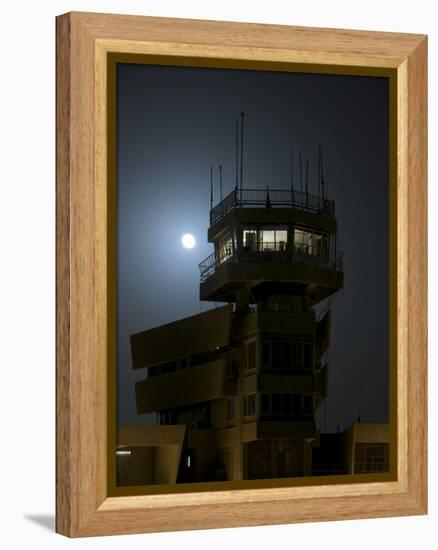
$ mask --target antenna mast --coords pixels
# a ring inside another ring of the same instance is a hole
[[[219,172],[220,190],[220,200],[221,202],[223,197],[222,190],[222,165],[219,165]]]
[[[241,133],[240,154],[240,197],[242,200],[243,180],[243,158],[244,130],[244,120],[245,114],[242,109],[241,115],[240,113],[241,121]]]
[[[213,208],[213,168],[214,167],[210,166],[210,210],[214,209]]]
[[[321,173],[321,146],[318,142],[318,199],[322,198],[321,197],[321,178],[322,180]]]
[[[239,130],[239,120],[237,116],[236,118],[236,125],[235,142],[236,158],[235,175],[236,179],[235,182],[235,189],[236,193],[237,193],[239,181],[238,176],[238,172],[239,152],[238,136]]]
[[[322,147],[320,147],[320,152],[321,176],[321,182],[322,194],[323,202],[325,199],[325,186],[323,168],[323,158]]]
[[[306,207],[308,207],[308,201],[309,197],[308,192],[309,172],[309,159],[307,159],[306,162]]]
[[[291,177],[290,175],[291,194],[292,206],[294,203],[294,190],[293,171],[293,167],[294,169],[293,162],[293,146],[291,146]]]

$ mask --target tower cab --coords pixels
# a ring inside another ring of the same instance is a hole
[[[290,294],[305,297],[309,304],[315,304],[343,287],[342,254],[337,248],[336,237],[336,220],[334,214],[334,202],[311,194],[282,190],[245,189],[233,191],[210,212],[210,225],[207,238],[214,246],[214,252],[200,264],[201,279],[200,299],[209,301],[236,302],[245,292],[249,301],[254,303],[269,296],[274,288],[277,294]]]

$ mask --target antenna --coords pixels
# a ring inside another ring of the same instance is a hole
[[[245,114],[242,108],[242,112],[240,113],[241,121],[241,133],[240,154],[240,184],[241,198],[242,200],[243,180],[243,158],[244,130],[244,120]]]
[[[318,199],[322,198],[321,197],[321,152],[321,146],[319,142],[318,145]]]
[[[361,415],[362,397],[362,378],[361,374],[362,374],[360,371],[360,380],[359,395],[358,410],[357,423],[361,423]]]
[[[323,155],[322,148],[320,145],[320,178],[321,184],[322,194],[323,202],[325,199],[325,186],[323,168]]]
[[[223,198],[222,191],[222,165],[220,165],[219,168],[219,172],[220,190],[220,201],[222,201],[222,196]]]
[[[213,168],[214,167],[210,166],[210,210],[214,209],[213,208]]]
[[[306,162],[306,207],[308,207],[308,202],[309,196],[308,192],[309,174],[309,159],[307,159]]]
[[[266,190],[266,200],[265,207],[267,208],[271,208],[271,204],[269,192],[269,188],[267,185]]]
[[[239,181],[238,176],[238,172],[239,152],[238,136],[239,128],[239,120],[237,116],[236,119],[236,130],[235,139],[236,157],[235,176],[236,176],[235,189],[237,193]]]
[[[292,206],[294,203],[294,189],[293,170],[293,146],[291,146],[291,156],[290,160],[291,164],[291,171],[290,180],[291,190],[291,194]]]
[[[300,178],[300,186],[301,196],[303,193],[303,182],[302,165],[302,152],[300,152],[299,157]],[[302,200],[302,195],[301,198]]]

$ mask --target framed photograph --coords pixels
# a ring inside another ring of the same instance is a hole
[[[427,512],[427,40],[423,35],[369,32],[70,12],[57,18],[57,532],[71,537],[423,514]]]

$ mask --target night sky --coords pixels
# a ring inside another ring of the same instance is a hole
[[[210,200],[210,165],[214,165],[216,177],[214,204],[219,200],[218,164],[223,166],[224,196],[233,189],[235,181],[235,119],[242,109],[246,111],[243,186],[249,188],[290,189],[290,147],[295,149],[295,182],[298,189],[298,151],[310,160],[310,193],[317,193],[317,165],[318,143],[322,143],[328,198],[334,199],[338,226],[338,244],[344,255],[344,288],[332,298],[332,320],[328,401],[318,410],[317,421],[320,430],[335,431],[356,422],[359,412],[362,422],[387,422],[389,410],[388,284],[389,132],[389,81],[385,78],[119,64],[117,70],[117,402],[118,424],[151,423],[151,415],[137,416],[135,404],[134,382],[145,377],[147,371],[133,372],[129,335],[212,308],[214,304],[199,301],[199,262],[213,252],[213,245],[207,242]],[[181,235],[192,232],[198,245],[189,251],[181,246]]]

